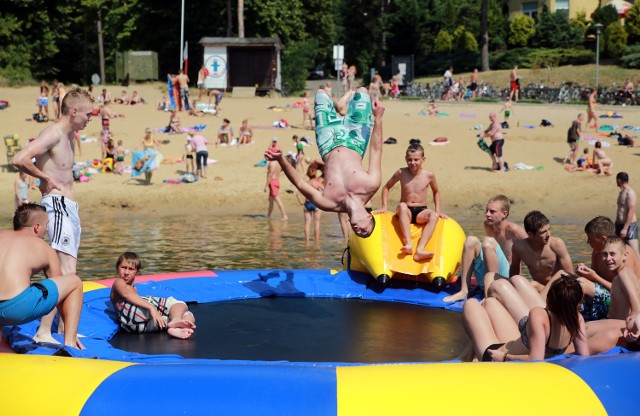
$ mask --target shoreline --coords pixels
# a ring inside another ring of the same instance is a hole
[[[623,170],[629,172],[631,186],[635,186],[639,149],[624,147],[587,129],[583,133],[611,143],[605,150],[614,163],[611,177],[602,177],[586,172],[568,173],[558,161],[567,154],[566,131],[579,112],[586,112],[583,106],[563,105],[515,104],[505,135],[504,155],[512,170],[506,173],[491,172],[489,156],[478,149],[475,126],[481,124],[486,129],[489,111],[499,113],[502,103],[437,103],[438,109],[449,116],[422,116],[427,102],[413,100],[385,101],[383,137],[395,137],[399,144],[383,146],[382,185],[399,168],[404,166],[404,152],[412,137],[420,138],[427,154],[424,168],[435,173],[441,193],[441,210],[460,222],[483,221],[485,201],[497,194],[505,194],[513,201],[510,218],[519,224],[529,210],[538,209],[547,215],[552,223],[582,224],[597,215],[615,216],[617,191],[614,174]],[[185,135],[154,134],[159,141],[168,141],[159,148],[167,162],[153,173],[152,186],[142,186],[128,175],[94,174],[88,183],[75,183],[75,192],[83,222],[95,215],[117,216],[142,214],[223,216],[267,214],[267,197],[263,190],[266,173],[264,167],[253,167],[259,162],[272,137],[277,137],[284,152],[295,150],[291,135],[308,136],[312,145],[305,148],[306,157],[319,158],[314,142],[314,131],[297,128],[281,129],[269,127],[282,117],[294,126],[301,123],[302,109],[285,108],[297,101],[298,97],[274,98],[234,98],[227,96],[222,100],[220,116],[193,117],[179,112],[184,127],[206,123],[203,135],[210,141],[215,141],[216,132],[223,118],[229,118],[237,133],[241,119],[247,118],[254,129],[254,145],[222,147],[209,146],[209,158],[218,160],[208,168],[209,179],[192,184],[168,185],[161,180],[180,178],[185,164],[175,162],[182,157]],[[113,119],[110,126],[116,140],[124,140],[124,148],[131,149],[141,140],[146,127],[158,128],[167,124],[169,114],[154,109],[162,94],[160,84],[131,85],[126,91],[138,90],[149,104],[137,106],[112,105],[113,111],[125,117]],[[8,100],[12,106],[0,112],[2,135],[18,134],[22,145],[49,124],[24,120],[34,112],[37,87],[0,89],[0,98]],[[4,155],[0,163],[6,168],[0,175],[0,215],[11,218],[13,210],[13,185],[18,173],[7,172]],[[623,119],[598,119],[601,124],[640,126],[640,116],[635,107],[598,107],[598,114],[614,111],[622,115]],[[281,198],[289,215],[303,215],[294,194],[286,193],[294,187],[282,176]],[[88,161],[100,156],[98,143],[82,143],[82,155],[76,155],[76,161]],[[95,116],[82,134],[96,138],[100,131],[100,123]],[[441,136],[449,137],[450,144],[443,146],[428,146],[429,141]],[[389,207],[395,206],[399,198],[399,184],[390,192]],[[541,170],[513,170],[518,162],[534,167],[542,166]],[[542,118],[553,121],[554,127],[538,127]],[[374,209],[380,205],[380,190],[373,198]],[[30,191],[31,200],[40,201],[39,191]],[[594,147],[581,140],[580,150],[588,146],[591,152]],[[109,86],[112,96],[123,87]],[[428,206],[434,206],[429,192]]]

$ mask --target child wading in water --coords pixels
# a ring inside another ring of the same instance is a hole
[[[411,224],[425,225],[413,259],[418,262],[431,259],[435,253],[425,251],[425,246],[433,234],[437,223],[438,217],[447,218],[447,216],[440,213],[440,201],[439,190],[434,173],[421,168],[425,161],[424,148],[418,144],[412,144],[407,149],[405,159],[408,166],[397,170],[384,186],[382,190],[382,206],[379,212],[386,212],[389,191],[399,180],[401,185],[401,198],[396,211],[402,232],[402,238],[404,245],[400,250],[405,254],[409,255],[413,254],[413,246],[411,236]],[[432,189],[436,211],[426,208],[428,187]]]
[[[137,290],[133,285],[136,277],[141,268],[140,257],[134,252],[124,252],[118,259],[116,265],[118,276],[112,287],[110,298],[118,313],[120,327],[128,332],[139,333],[156,332],[167,329],[168,334],[176,338],[187,339],[195,332],[195,316],[189,311],[185,302],[177,300],[172,297],[164,298],[149,296],[142,297],[138,295]]]

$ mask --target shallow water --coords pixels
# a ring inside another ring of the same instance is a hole
[[[144,274],[196,270],[279,269],[342,269],[341,258],[344,248],[341,231],[336,214],[323,213],[320,242],[305,244],[302,216],[294,216],[286,222],[279,220],[270,220],[263,216],[164,216],[152,214],[144,216],[126,213],[120,217],[100,216],[82,216],[82,240],[78,262],[78,274],[84,281],[115,277],[115,261],[123,251],[135,251],[142,257]],[[552,226],[552,235],[563,238],[574,262],[590,262],[590,250],[583,232],[584,225],[562,224]],[[466,234],[481,235],[483,231],[480,223],[461,223]],[[6,218],[0,226],[5,229],[10,227],[10,220]]]

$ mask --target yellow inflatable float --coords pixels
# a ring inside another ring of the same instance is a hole
[[[426,246],[426,251],[436,253],[432,259],[420,262],[414,262],[412,255],[403,254],[400,249],[403,245],[400,237],[401,233],[397,217],[390,212],[379,214],[374,214],[376,225],[372,234],[366,238],[361,238],[352,233],[349,240],[348,249],[348,255],[343,257],[343,265],[345,269],[369,273],[381,283],[386,284],[392,278],[408,279],[433,283],[438,289],[442,289],[455,273],[460,265],[465,238],[465,234],[460,225],[451,218],[446,219],[439,218],[433,235]],[[411,234],[414,248],[416,247],[422,232],[423,226],[412,225]]]

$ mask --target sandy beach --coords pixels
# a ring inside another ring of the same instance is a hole
[[[486,199],[501,192],[512,199],[512,219],[519,221],[532,209],[542,210],[552,221],[564,223],[583,223],[596,215],[615,215],[617,191],[614,176],[619,171],[629,172],[631,185],[638,189],[640,148],[619,147],[616,141],[606,137],[598,137],[611,146],[603,148],[613,161],[612,176],[600,176],[587,172],[567,172],[559,161],[568,153],[566,134],[571,122],[586,106],[515,104],[505,136],[504,155],[512,169],[505,173],[491,172],[489,155],[481,151],[476,144],[477,125],[488,126],[488,113],[502,109],[502,103],[438,103],[439,110],[448,116],[420,115],[427,108],[424,101],[384,101],[385,108],[383,135],[397,139],[397,144],[383,145],[383,184],[398,167],[405,166],[404,154],[410,138],[419,138],[427,151],[425,168],[435,173],[441,192],[442,212],[460,220],[482,220]],[[206,124],[203,135],[213,142],[223,117],[230,119],[236,134],[243,119],[247,118],[254,129],[254,144],[243,146],[209,147],[209,157],[218,161],[209,166],[208,179],[192,184],[166,184],[162,180],[181,178],[185,165],[181,161],[186,135],[154,134],[159,141],[168,141],[160,147],[166,162],[153,174],[153,185],[145,186],[129,175],[93,174],[89,182],[76,184],[75,190],[82,217],[104,214],[116,215],[140,213],[214,215],[244,215],[265,214],[267,207],[267,197],[263,190],[266,172],[264,167],[255,167],[273,137],[277,137],[283,151],[294,151],[291,135],[308,136],[312,145],[304,149],[309,158],[318,158],[313,131],[299,128],[279,129],[271,127],[274,121],[284,118],[294,126],[302,123],[302,109],[275,111],[269,107],[281,108],[297,101],[298,97],[274,98],[234,98],[227,93],[222,102],[219,117],[208,115],[200,118],[180,113],[183,127]],[[161,83],[129,86],[128,93],[136,89],[148,104],[135,106],[112,105],[114,112],[125,116],[111,120],[111,129],[116,140],[123,140],[125,148],[133,150],[143,137],[145,128],[158,128],[168,125],[169,114],[155,109],[163,93]],[[0,99],[9,101],[11,106],[0,111],[0,135],[17,134],[22,145],[48,125],[31,121],[31,115],[36,111],[37,87],[0,88]],[[14,206],[14,182],[18,175],[7,171],[4,153],[0,158],[3,169],[0,173],[0,210],[3,216],[11,217]],[[624,118],[599,120],[601,124],[640,126],[640,116],[636,107],[599,107],[598,115],[616,111]],[[76,154],[76,161],[89,161],[101,157],[98,142],[83,142],[81,154]],[[290,215],[302,215],[294,194],[282,191],[282,199]],[[98,138],[101,129],[99,117],[95,117],[81,134]],[[430,146],[429,142],[441,136],[449,138],[449,145]],[[395,206],[399,197],[399,188],[394,188],[390,197],[390,206]],[[538,169],[513,170],[518,162]],[[109,86],[111,96],[117,96],[123,87]],[[585,147],[593,151],[587,140],[580,140],[580,155]],[[597,137],[597,133],[583,126],[583,135]],[[550,120],[554,127],[539,127],[542,119]],[[283,175],[283,190],[294,189]],[[40,201],[39,191],[31,191],[31,200]],[[373,199],[374,208],[380,205],[379,192]],[[125,163],[132,163],[129,155]],[[633,136],[639,133],[623,132]]]

